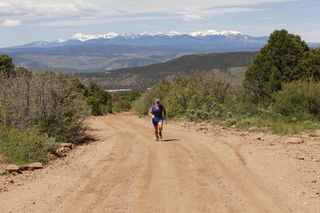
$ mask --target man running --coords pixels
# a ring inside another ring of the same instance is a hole
[[[152,106],[149,110],[149,114],[152,118],[152,123],[154,127],[154,131],[156,136],[156,141],[158,141],[162,138],[163,122],[166,118],[166,111],[163,105],[160,105],[160,99],[156,99],[155,101],[155,105]]]

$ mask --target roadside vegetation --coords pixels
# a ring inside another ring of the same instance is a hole
[[[188,76],[178,76],[168,80],[164,80],[147,91],[133,103],[133,110],[140,115],[147,115],[147,106],[154,102],[155,97],[162,99],[162,104],[166,107],[168,116],[174,119],[185,118],[191,121],[200,122],[205,120],[217,124],[242,128],[257,127],[251,131],[266,131],[278,134],[294,134],[303,131],[313,131],[319,127],[320,109],[320,84],[319,80],[320,74],[320,48],[311,48],[298,36],[289,33],[285,30],[275,30],[270,36],[268,42],[255,57],[253,63],[247,68],[243,82],[239,85],[230,83],[223,73],[212,72],[197,72]]]
[[[24,68],[16,68],[12,62],[12,58],[6,55],[0,55],[0,154],[9,162],[20,165],[38,161],[46,164],[49,154],[54,152],[59,146],[63,142],[81,143],[85,136],[83,133],[84,128],[83,123],[86,117],[91,114],[100,114],[111,112],[112,102],[111,95],[92,82],[87,86],[83,85],[74,74],[69,74],[66,75],[61,72],[41,71],[33,73]]]
[[[12,62],[12,58],[6,55],[0,55],[0,155],[4,157],[6,161],[19,165],[31,163],[36,161],[46,163],[50,154],[60,147],[60,143],[69,142],[78,144],[83,142],[85,138],[84,129],[85,129],[84,122],[88,115],[102,115],[108,113],[130,110],[132,101],[141,94],[138,90],[133,90],[128,93],[122,94],[111,94],[105,90],[95,82],[91,81],[85,86],[74,74],[64,74],[59,70],[55,72],[44,70],[34,73],[24,68],[16,68]]]
[[[290,34],[285,30],[276,30],[270,36],[268,43],[257,53],[252,53],[255,57],[252,63],[248,63],[252,55],[245,54],[248,66],[244,74],[241,63],[232,69],[224,64],[229,64],[232,60],[221,62],[221,69],[193,71],[179,75],[180,70],[174,75],[166,76],[158,83],[142,93],[141,90],[134,89],[125,93],[109,93],[99,84],[94,81],[82,83],[75,74],[64,74],[60,71],[51,72],[45,70],[33,73],[24,68],[16,68],[12,62],[12,58],[6,55],[0,55],[0,155],[4,157],[6,161],[20,165],[38,161],[46,164],[49,155],[55,151],[61,142],[82,143],[85,137],[84,132],[84,121],[87,116],[132,110],[141,116],[146,115],[155,98],[160,98],[162,103],[166,107],[168,118],[173,119],[186,119],[193,122],[201,122],[206,121],[210,123],[254,131],[265,131],[278,134],[294,134],[303,131],[309,131],[311,136],[315,136],[314,131],[319,128],[320,110],[320,48],[310,48],[299,36]],[[202,60],[204,65],[210,57],[204,55],[195,57]],[[244,54],[230,54],[239,57]],[[191,56],[179,59],[183,61]]]

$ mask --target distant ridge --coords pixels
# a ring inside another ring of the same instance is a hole
[[[258,51],[254,52],[243,52],[221,53],[202,54],[192,55],[187,55],[162,63],[158,63],[146,66],[123,69],[118,69],[111,72],[80,73],[78,75],[84,83],[88,83],[90,80],[94,80],[106,90],[133,89],[145,90],[158,83],[164,79],[176,76],[184,76],[199,71],[209,71],[218,70],[226,75],[231,82],[238,85],[243,81],[245,69],[250,65],[251,65],[253,60],[258,53]]]

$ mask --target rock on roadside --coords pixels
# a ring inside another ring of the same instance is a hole
[[[7,166],[5,172],[3,174],[6,172],[11,172],[9,173],[15,172],[19,173],[24,170],[25,171],[34,171],[36,169],[43,169],[43,167],[42,163],[38,162],[34,162],[36,163],[32,163],[28,165],[16,166],[18,165],[11,164]]]

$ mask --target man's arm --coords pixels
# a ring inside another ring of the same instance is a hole
[[[164,120],[166,120],[166,112],[165,108],[163,108]]]

